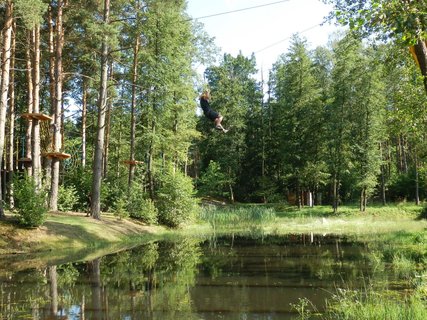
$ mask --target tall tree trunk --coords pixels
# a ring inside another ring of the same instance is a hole
[[[122,135],[122,122],[119,123],[119,128],[118,133],[119,131],[118,137],[116,151],[116,158],[119,159],[121,158],[121,149],[122,141],[121,143]],[[116,174],[117,180],[120,176],[120,163],[121,162],[117,161],[115,171],[116,169]]]
[[[110,99],[107,104],[106,116],[105,125],[105,136],[104,149],[103,170],[103,177],[106,177],[108,173],[109,153],[109,148],[111,132],[111,118],[112,106],[112,102]],[[113,67],[111,62],[110,65],[110,74],[109,76],[110,82],[113,78]]]
[[[54,16],[53,18],[52,2],[49,6],[48,15],[49,37],[49,81],[50,103],[50,114],[55,115],[56,95],[55,67],[55,33],[53,23]],[[43,157],[43,167],[45,174],[45,183],[47,186],[51,186],[52,180],[52,159],[49,157]],[[47,150],[42,150],[45,152],[49,152],[52,145],[52,141],[50,141],[54,138],[49,135],[49,142],[44,144],[47,145]],[[54,128],[54,124],[52,119],[49,125],[49,131]],[[45,136],[44,139],[48,139]]]
[[[334,171],[333,184],[333,205],[332,203],[333,208],[333,212],[336,213],[338,211],[339,197],[339,187],[338,174],[335,172]]]
[[[136,100],[136,85],[138,73],[137,70],[138,65],[139,43],[139,37],[137,36],[135,40],[134,49],[133,69],[132,78],[132,90],[131,113],[131,120],[130,153],[129,173],[128,180],[128,184],[130,190],[134,179],[135,167],[135,148],[136,122],[135,118]]]
[[[83,80],[83,85],[82,92],[83,90],[82,103],[82,132],[81,130],[82,138],[82,156],[81,160],[82,168],[85,168],[86,164],[86,136],[87,108],[87,102],[88,88],[87,81],[84,77]]]
[[[14,76],[15,60],[16,36],[15,38],[16,30],[16,23],[14,20],[12,28],[13,28],[11,44],[11,62],[9,96],[10,97],[9,104],[9,127],[8,152],[7,165],[9,188],[9,194],[8,200],[10,208],[14,208],[13,183],[14,173],[15,168],[14,153],[14,142],[15,136],[14,132],[15,128],[15,97],[14,84],[15,80]]]
[[[5,5],[6,7],[4,19],[4,25],[2,37],[2,45],[1,68],[2,73],[1,76],[1,89],[0,112],[0,163],[3,159],[5,138],[5,129],[8,100],[10,77],[10,71],[11,45],[13,22],[13,4],[11,0],[8,0]],[[3,196],[0,191],[0,218],[4,217],[3,200]],[[0,190],[2,190],[2,182],[0,178]]]
[[[62,17],[64,2],[61,0],[57,0],[57,7],[56,30],[56,38],[55,42],[56,46],[55,55],[55,107],[53,121],[53,152],[60,152],[62,145],[61,125],[62,123],[62,84],[63,80],[62,65],[62,51],[64,43],[64,38]],[[57,205],[59,185],[60,163],[60,159],[56,157],[52,157],[51,175],[51,183],[49,205],[50,210],[57,211]]]
[[[151,131],[152,136],[149,148],[147,172],[149,189],[150,197],[153,201],[154,199],[154,165],[153,165],[154,139],[156,126],[155,125],[155,121],[153,118],[152,122],[152,126]]]
[[[418,163],[418,157],[415,149],[414,154],[414,159],[415,165],[414,163],[415,169],[415,204],[418,206],[420,204],[419,191],[419,180]]]
[[[235,200],[233,187],[231,182],[229,182],[230,199],[230,200],[233,204]],[[229,178],[231,175],[231,171],[232,171],[230,167],[228,169]]]
[[[386,185],[385,181],[386,168],[384,163],[380,165],[381,179],[381,194],[382,204],[385,205],[386,205]],[[383,145],[381,142],[380,145],[381,160],[385,161],[383,154]]]
[[[423,77],[423,82],[426,93],[427,93],[427,44],[425,40],[419,39],[417,43],[414,47],[415,53],[420,70]]]
[[[27,109],[28,113],[33,113],[33,80],[32,71],[33,67],[31,46],[32,48],[32,31],[27,31],[27,39],[26,62],[27,88],[27,96],[28,94],[27,101],[28,105]],[[31,159],[32,149],[31,144],[32,146],[32,122],[31,118],[28,118],[25,136],[25,156],[26,160]],[[23,161],[26,168],[28,176],[32,176],[33,171],[31,166],[29,162]]]
[[[40,58],[41,54],[40,47],[40,26],[36,25],[33,29],[33,45],[34,49],[33,62],[33,113],[40,113]],[[33,175],[37,190],[41,190],[41,159],[40,136],[40,125],[38,119],[33,118],[32,123],[32,159]]]
[[[100,197],[102,174],[105,130],[105,124],[107,101],[108,59],[108,53],[107,34],[104,34],[104,38],[102,44],[101,67],[101,74],[99,95],[98,108],[98,115],[97,138],[95,148],[93,167],[93,177],[91,195],[91,215],[96,219],[100,219]],[[104,14],[103,19],[105,24],[109,24],[110,4],[110,0],[104,0]]]

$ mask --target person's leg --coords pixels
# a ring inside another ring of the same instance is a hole
[[[215,122],[215,128],[219,130],[221,130],[225,133],[229,131],[227,130],[223,127],[221,123],[223,119],[223,118],[220,114],[219,117],[216,118],[214,122]]]
[[[223,119],[223,118],[220,114],[216,119],[215,117],[214,123],[215,121],[215,126],[218,127],[218,126],[222,127],[221,123]]]

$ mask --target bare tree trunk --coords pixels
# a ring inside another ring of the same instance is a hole
[[[87,94],[88,96],[87,80],[83,78],[83,84],[82,111],[82,159],[81,157],[82,168],[85,168],[86,164],[86,132],[87,112]]]
[[[414,163],[415,169],[415,204],[418,206],[420,204],[419,191],[419,179],[418,162],[418,157],[415,149],[414,154],[414,159],[415,165]]]
[[[386,205],[386,192],[385,173],[386,169],[384,164],[381,164],[380,168],[381,174],[381,192],[382,204],[385,205]],[[380,143],[380,146],[381,160],[385,161],[384,160],[383,151],[383,147],[382,143]]]
[[[131,113],[131,118],[130,155],[129,171],[128,184],[130,190],[134,179],[135,167],[135,142],[136,122],[135,118],[136,98],[136,83],[138,74],[137,69],[138,64],[139,44],[139,37],[137,36],[135,40],[134,49],[133,69],[132,80],[132,90]]]
[[[62,17],[64,3],[62,0],[58,0],[57,3],[56,34],[55,67],[55,107],[53,129],[53,152],[60,152],[62,145],[61,133],[62,113],[62,84],[63,80],[62,67],[62,52],[64,40]],[[49,203],[50,210],[57,211],[57,204],[59,185],[60,163],[60,159],[56,157],[52,157],[51,181],[51,185]]]
[[[0,112],[0,163],[3,159],[4,148],[5,138],[5,129],[8,100],[10,77],[10,71],[11,45],[12,32],[13,24],[13,4],[11,0],[8,0],[5,4],[5,8],[4,25],[2,37],[2,45],[1,68],[1,89]],[[3,200],[1,192],[0,193],[0,218],[4,217]],[[0,190],[2,190],[2,182],[0,178]]]
[[[105,136],[104,149],[103,170],[103,177],[106,177],[108,173],[109,151],[110,138],[111,124],[111,118],[112,102],[111,100],[107,102],[106,118],[105,123]],[[109,77],[110,81],[112,80],[113,76],[113,67],[111,63],[110,65],[110,73]]]
[[[337,177],[337,173],[335,171],[333,181],[333,211],[335,214],[338,210],[339,198],[339,182]]]
[[[13,28],[11,44],[11,62],[9,96],[10,97],[9,104],[9,130],[7,167],[8,174],[9,190],[9,194],[8,200],[10,208],[14,208],[13,183],[14,173],[15,168],[14,153],[14,141],[15,137],[14,133],[15,127],[15,97],[14,84],[15,80],[14,76],[15,60],[16,36],[15,38],[16,30],[16,23],[14,20],[12,28]]]
[[[154,197],[154,165],[153,165],[154,139],[156,126],[155,125],[155,121],[153,118],[152,123],[152,127],[151,132],[152,136],[149,149],[148,161],[147,172],[149,189],[150,197],[153,201]]]
[[[235,200],[233,187],[231,181],[229,184],[230,196],[231,203],[232,202],[234,203]],[[229,176],[231,176],[231,169],[229,166],[228,171]]]
[[[414,47],[415,54],[417,58],[417,60],[423,79],[424,87],[427,94],[427,44],[425,40],[419,39],[417,43]]]
[[[122,141],[121,143],[122,135],[122,122],[119,123],[119,128],[118,141],[116,149],[116,158],[119,159],[121,158],[121,149]],[[121,162],[117,161],[115,171],[116,169],[116,177],[119,178],[120,176],[120,163]]]
[[[93,167],[93,177],[91,195],[91,214],[93,218],[100,219],[100,197],[102,174],[105,131],[105,124],[107,101],[108,59],[108,51],[107,36],[105,33],[102,45],[101,68],[101,74],[99,95],[98,108],[98,115],[97,138],[95,148]],[[110,0],[104,0],[104,15],[103,19],[105,24],[108,24],[110,11]]]
[[[32,32],[28,30],[27,35],[27,40],[26,61],[26,65],[27,71],[26,69],[27,79],[28,109],[28,113],[33,113],[33,80],[32,71],[33,67],[31,47],[32,47]],[[31,159],[32,149],[31,144],[32,146],[32,121],[29,117],[27,121],[27,126],[25,136],[25,152],[26,150],[25,156],[26,160]],[[32,172],[32,167],[28,162],[24,162],[27,172],[28,176],[32,176],[33,170]]]
[[[40,113],[40,56],[41,55],[40,48],[40,26],[36,25],[33,29],[33,45],[34,49],[33,62],[33,113]],[[40,137],[40,127],[38,119],[33,118],[32,123],[32,159],[33,175],[36,186],[36,190],[41,190],[41,160]]]
[[[55,112],[56,98],[56,92],[55,69],[55,33],[53,23],[52,4],[49,5],[48,15],[49,37],[49,80],[50,102],[50,113],[52,116]],[[52,159],[49,157],[43,157],[43,167],[45,174],[45,183],[47,186],[51,186],[52,180]],[[49,149],[52,145],[52,140],[45,144],[49,147],[45,152],[51,151]],[[54,129],[53,119],[49,125],[49,130]],[[49,139],[53,139],[53,137],[49,136]]]

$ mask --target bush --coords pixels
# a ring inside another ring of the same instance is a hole
[[[227,186],[229,182],[227,176],[222,172],[219,164],[214,161],[210,161],[209,165],[206,169],[202,174],[199,180],[198,185],[198,190],[201,195],[216,196],[222,197],[228,195]]]
[[[130,217],[141,220],[146,223],[153,224],[157,223],[158,210],[155,206],[154,202],[150,199],[144,198],[134,187],[129,195],[127,207]]]
[[[92,179],[92,173],[89,167],[85,168],[77,167],[76,169],[67,171],[65,172],[64,185],[73,185],[75,188],[77,200],[73,208],[77,211],[88,211],[88,205],[90,202],[89,198],[91,189]]]
[[[115,203],[114,208],[114,215],[118,217],[120,219],[127,217],[129,215],[127,211],[126,212],[127,201],[124,199],[123,198],[119,198]]]
[[[58,210],[61,211],[71,211],[78,206],[78,201],[79,201],[76,189],[73,185],[65,187],[66,186],[61,185],[59,188],[58,197]]]
[[[158,176],[157,179],[160,186],[156,192],[156,202],[159,213],[159,221],[160,223],[170,227],[177,227],[182,224],[191,220],[194,218],[198,210],[197,201],[194,197],[194,191],[191,179],[179,172],[167,172]]]
[[[14,192],[16,203],[16,207],[18,214],[18,218],[20,222],[23,226],[30,227],[37,227],[43,224],[48,210],[46,202],[47,198],[47,192],[44,190],[36,191],[36,185],[34,179],[31,177],[25,176],[24,179],[21,179],[15,183],[15,187]]]

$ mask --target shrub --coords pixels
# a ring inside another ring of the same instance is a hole
[[[58,209],[61,211],[71,211],[78,205],[78,201],[79,201],[76,189],[73,185],[69,186],[65,186],[61,185],[59,188],[58,197]]]
[[[149,224],[153,224],[157,223],[158,210],[155,206],[154,202],[150,199],[145,198],[135,191],[131,191],[131,194],[129,195],[127,207],[129,213],[132,218],[138,219]]]
[[[118,198],[114,205],[114,215],[118,217],[120,219],[127,217],[129,215],[127,211],[126,212],[127,203],[126,199],[122,198]]]
[[[90,198],[89,200],[90,195],[92,179],[92,173],[89,167],[85,168],[78,167],[73,170],[69,170],[65,172],[64,185],[74,185],[76,193],[77,201],[74,206],[74,209],[78,211],[84,211],[88,210],[88,205],[90,202]]]
[[[210,161],[209,165],[201,176],[198,183],[198,190],[201,195],[218,196],[222,197],[227,195],[228,193],[226,188],[229,182],[227,176],[222,172],[219,164],[214,161]]]
[[[187,222],[194,218],[198,209],[197,201],[194,197],[194,191],[191,179],[179,172],[169,172],[171,171],[160,174],[157,178],[160,187],[156,191],[156,202],[159,213],[159,221],[160,223],[170,227],[177,227],[183,223]]]
[[[47,192],[44,190],[36,191],[36,185],[34,179],[31,177],[25,176],[24,179],[21,179],[15,183],[15,193],[16,207],[18,214],[18,218],[20,222],[23,226],[30,227],[37,227],[43,224],[48,210],[46,202],[47,198]]]

